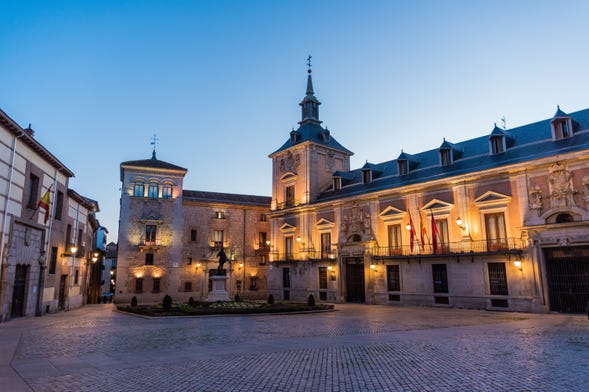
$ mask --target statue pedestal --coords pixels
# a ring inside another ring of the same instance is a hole
[[[230,301],[229,295],[226,289],[226,282],[229,278],[226,276],[215,275],[210,277],[212,284],[212,291],[210,291],[206,301],[209,302],[226,301]]]

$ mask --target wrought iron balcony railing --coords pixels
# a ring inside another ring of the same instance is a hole
[[[372,255],[379,257],[409,257],[423,255],[440,255],[473,254],[506,253],[516,251],[522,251],[525,247],[524,242],[518,238],[503,238],[505,239],[485,240],[470,240],[458,242],[444,243],[439,243],[435,252],[432,244],[426,244],[423,246],[417,243],[411,249],[410,245],[382,247],[376,247],[372,248]]]

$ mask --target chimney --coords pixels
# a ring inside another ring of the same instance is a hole
[[[31,127],[31,124],[29,123],[28,127],[23,130],[28,136],[33,137],[34,137],[34,131]]]

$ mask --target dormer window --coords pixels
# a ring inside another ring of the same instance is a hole
[[[404,159],[402,160],[397,160],[398,167],[398,171],[400,176],[408,174],[408,161]]]
[[[338,190],[341,189],[341,177],[333,177],[333,188],[334,190]]]
[[[368,184],[372,182],[372,170],[370,169],[363,169],[362,174],[363,172],[363,182],[364,184]]]
[[[552,122],[553,138],[555,140],[560,140],[571,136],[571,132],[570,119],[564,118],[563,119],[559,119]]]
[[[496,135],[489,137],[490,148],[490,152],[492,155],[499,154],[505,152],[505,137],[501,135]]]
[[[452,154],[451,149],[447,148],[443,148],[445,149],[440,149],[440,162],[442,166],[448,166],[452,164]]]
[[[326,127],[326,129],[321,131],[320,134],[320,136],[323,142],[329,142],[330,138],[330,132]]]
[[[293,144],[297,142],[299,140],[300,134],[297,130],[296,132],[294,129],[290,132],[290,140],[291,144]]]

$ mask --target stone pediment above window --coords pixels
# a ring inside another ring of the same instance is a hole
[[[388,206],[379,214],[379,218],[384,222],[388,222],[402,220],[406,213],[406,211],[401,210],[392,206]]]
[[[326,230],[330,230],[335,226],[334,222],[324,218],[322,218],[314,224],[316,225],[316,226],[319,231]]]
[[[437,199],[433,199],[430,201],[421,208],[422,211],[427,211],[431,210],[437,213],[445,212],[449,212],[454,206],[453,204]]]
[[[285,234],[287,234],[294,233],[296,229],[296,226],[291,225],[287,223],[284,223],[280,228],[281,232]]]
[[[142,222],[150,222],[161,223],[162,221],[161,213],[153,211],[149,211],[142,214],[140,220]]]
[[[505,206],[511,202],[511,196],[506,195],[492,191],[488,191],[482,195],[478,197],[474,200],[475,205],[479,208],[492,207]]]

